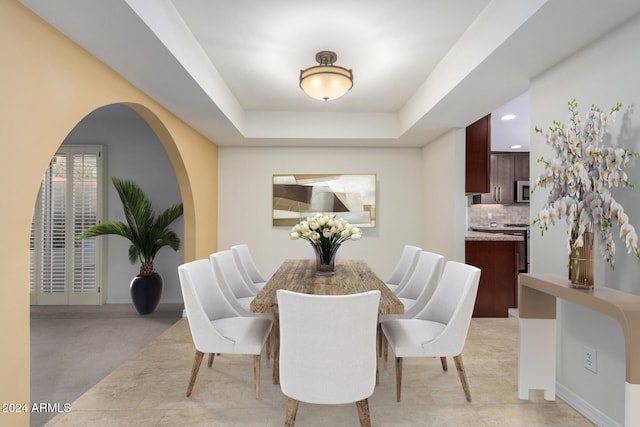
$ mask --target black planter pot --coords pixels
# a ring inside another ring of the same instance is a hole
[[[162,278],[157,272],[150,276],[136,276],[132,281],[130,287],[130,292],[133,304],[140,315],[145,315],[154,312],[158,305],[162,294],[163,284]]]

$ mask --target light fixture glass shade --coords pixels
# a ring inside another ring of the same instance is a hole
[[[321,52],[315,57],[321,65],[308,68],[300,72],[300,86],[305,93],[315,99],[327,101],[336,99],[345,94],[353,85],[353,75],[351,70],[331,64],[335,59],[335,55],[331,52]],[[333,54],[333,57],[326,57],[325,54]]]

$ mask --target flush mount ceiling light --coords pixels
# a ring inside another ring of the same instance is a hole
[[[337,58],[336,53],[329,51],[321,51],[316,54],[315,58],[320,65],[301,70],[300,75],[300,87],[305,93],[315,99],[327,101],[336,99],[345,94],[353,85],[353,74],[351,70],[343,67],[333,65]]]
[[[501,117],[501,120],[506,121],[512,120],[516,118],[516,115],[514,114],[506,114]]]

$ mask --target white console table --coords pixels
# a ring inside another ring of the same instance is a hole
[[[555,400],[556,364],[556,299],[560,298],[610,317],[619,322],[624,337],[626,361],[625,398],[625,427],[640,426],[640,296],[634,295],[604,287],[597,287],[592,291],[574,289],[566,278],[557,275],[543,274],[519,274],[519,322],[520,330],[518,395],[520,399],[528,399],[530,389],[542,389],[546,400]]]

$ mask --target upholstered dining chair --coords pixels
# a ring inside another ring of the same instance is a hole
[[[231,250],[241,273],[249,285],[253,286],[256,291],[260,291],[266,284],[266,281],[258,270],[256,266],[247,244],[239,244],[231,247]]]
[[[480,276],[480,269],[463,263],[447,261],[441,279],[432,297],[420,313],[411,319],[395,318],[384,319],[380,322],[385,338],[395,355],[396,385],[397,402],[401,399],[402,359],[408,357],[453,357],[467,401],[471,402],[471,396],[461,355],[466,339],[475,303]],[[446,370],[446,362],[442,368]]]
[[[280,383],[283,394],[287,397],[285,426],[294,427],[299,401],[316,404],[340,404],[356,402],[361,426],[370,426],[368,398],[373,393],[376,380],[376,332],[380,297],[381,293],[377,290],[347,295],[311,295],[282,290],[277,290],[280,325]]]
[[[245,281],[237,265],[231,250],[223,250],[210,255],[210,260],[214,270],[217,279],[222,286],[226,286],[231,292],[235,300],[245,312],[250,312],[250,305],[258,292],[251,287]],[[228,292],[224,293],[229,296]]]
[[[413,318],[421,311],[431,298],[439,283],[442,274],[444,263],[444,256],[432,252],[420,251],[416,265],[411,275],[406,284],[396,296],[404,304],[404,313],[396,315],[382,315],[380,320],[392,318]],[[383,334],[379,334],[378,338],[383,340],[381,342],[385,364],[387,359],[388,347]]]
[[[410,277],[413,270],[417,262],[419,254],[423,250],[419,247],[410,245],[405,245],[398,261],[392,273],[385,281],[385,283],[390,290],[396,294],[403,288]]]
[[[215,354],[245,354],[254,356],[254,380],[255,396],[258,400],[260,393],[260,355],[271,330],[273,321],[269,316],[261,315],[241,315],[230,305],[223,294],[214,274],[209,259],[202,259],[183,264],[178,267],[179,278],[187,317],[196,352],[191,375],[186,394],[187,398],[191,395],[204,353],[210,353],[209,360],[209,368]]]
[[[404,305],[405,309],[403,317],[408,318],[414,317],[426,304],[432,296],[439,282],[444,265],[444,256],[432,252],[420,251],[417,263],[409,279],[406,284],[396,295]]]

